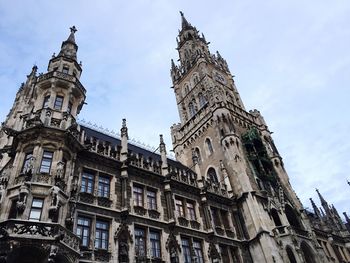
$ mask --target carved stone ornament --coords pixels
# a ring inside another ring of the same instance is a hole
[[[27,200],[28,196],[30,192],[30,187],[28,183],[26,182],[25,182],[21,185],[19,193],[19,199],[16,204],[16,206],[18,214],[22,214],[25,208],[26,208]]]

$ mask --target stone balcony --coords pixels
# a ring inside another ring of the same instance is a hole
[[[86,94],[86,90],[80,82],[75,76],[67,74],[62,72],[56,71],[52,71],[45,74],[42,74],[38,76],[37,81],[38,83],[41,82],[52,79],[52,78],[57,79],[64,80],[73,83],[79,89],[81,93]]]
[[[69,254],[71,259],[72,258],[78,259],[80,252],[79,246],[80,244],[80,239],[74,234],[61,225],[56,223],[22,220],[17,220],[11,219],[0,223],[0,252],[9,254],[16,250],[17,247],[19,249],[23,246],[29,247],[28,245],[33,247],[33,249],[38,248],[43,248],[43,246],[52,246],[58,247],[58,254]],[[11,248],[7,251],[4,251],[7,247]]]

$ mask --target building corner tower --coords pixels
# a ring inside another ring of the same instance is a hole
[[[70,223],[70,218],[63,215],[69,215],[72,208],[69,198],[74,188],[74,176],[76,155],[83,147],[80,141],[80,127],[76,122],[76,118],[84,102],[86,90],[79,80],[82,71],[81,64],[77,62],[77,53],[78,47],[75,40],[76,29],[73,25],[69,37],[62,44],[60,52],[57,56],[53,55],[48,64],[47,73],[37,75],[37,67],[34,66],[25,83],[19,88],[13,105],[2,127],[0,137],[0,202],[0,233],[0,258],[6,262],[22,262],[25,255],[27,262],[67,262],[65,258],[75,261],[79,256],[79,239],[72,233],[73,227]]]

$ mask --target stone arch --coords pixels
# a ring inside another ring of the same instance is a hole
[[[190,90],[190,86],[188,82],[186,82],[183,84],[182,95],[184,98],[188,93]]]
[[[207,179],[214,183],[219,183],[219,181],[217,173],[215,169],[216,168],[210,167],[209,167],[206,174],[207,175]]]
[[[317,263],[315,257],[315,253],[314,253],[312,248],[304,241],[302,241],[300,247],[301,250],[305,261],[305,263]]]
[[[280,218],[278,214],[278,211],[274,208],[273,208],[270,210],[270,214],[273,220],[276,227],[282,226],[282,224]]]
[[[196,147],[194,150],[196,155],[198,159],[196,160],[198,160],[198,164],[201,164],[202,163],[202,159],[199,147]]]
[[[118,228],[115,234],[114,238],[117,242],[118,252],[118,258],[119,262],[124,263],[128,263],[129,261],[129,243],[133,242],[132,236],[128,227],[129,226],[124,223],[118,227]]]
[[[285,207],[285,213],[288,221],[291,226],[299,229],[303,229],[303,228],[300,222],[296,213],[295,209],[291,207],[291,206],[287,204]]]
[[[214,152],[212,144],[211,139],[207,137],[205,140],[205,147],[207,151],[207,155],[209,156],[210,155]]]
[[[190,118],[192,118],[196,113],[195,104],[192,100],[188,105],[189,113]]]
[[[199,92],[198,95],[199,105],[201,109],[207,102],[206,98],[205,97],[202,92]]]
[[[289,262],[290,263],[297,263],[294,253],[291,247],[290,246],[286,246],[286,251]]]
[[[181,253],[181,248],[178,242],[177,241],[175,234],[172,232],[171,231],[166,242],[166,248],[168,251],[170,255],[170,263],[178,263],[179,261],[179,253]]]
[[[200,77],[199,79],[199,75],[196,71],[191,77],[191,79],[194,87],[197,83],[199,83]]]

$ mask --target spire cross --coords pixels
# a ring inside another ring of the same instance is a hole
[[[71,32],[74,33],[77,31],[76,27],[74,26],[72,27],[70,27]]]

